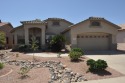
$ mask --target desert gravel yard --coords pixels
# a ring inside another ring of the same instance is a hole
[[[3,77],[0,77],[0,83],[48,83],[49,77],[50,77],[49,74],[50,76],[49,71],[47,68],[43,68],[39,69],[41,68],[35,69],[33,69],[28,73],[29,77],[25,79],[21,79],[19,74],[18,74],[20,67],[16,66],[15,66],[5,65],[9,67],[10,66],[11,69],[13,70],[12,73],[9,74]]]
[[[72,72],[77,74],[78,73],[82,75],[83,77],[89,81],[90,80],[103,79],[107,78],[111,78],[116,77],[123,76],[123,74],[113,69],[108,67],[106,70],[107,71],[102,72],[92,73],[88,72],[87,74],[88,66],[87,67],[86,62],[89,58],[85,57],[87,56],[81,57],[79,62],[71,62],[69,58],[70,57],[64,57],[60,58],[54,57],[41,57],[35,56],[35,59],[39,62],[51,61],[55,61],[60,62],[68,68],[72,70],[72,71],[74,71]],[[51,78],[50,72],[48,68],[35,68],[31,69],[29,73],[28,72],[29,77],[25,79],[20,79],[20,75],[18,73],[20,68],[19,66],[11,65],[7,65],[9,64],[5,65],[13,70],[10,74],[9,74],[3,77],[0,77],[0,83],[48,83],[48,82]],[[15,60],[25,60],[32,61],[34,57],[23,54],[25,53],[11,52],[7,52],[6,55],[10,57],[8,58],[10,61]],[[18,53],[18,57],[17,55]]]

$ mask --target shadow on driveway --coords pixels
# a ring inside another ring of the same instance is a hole
[[[110,71],[105,70],[101,71],[92,72],[90,73],[96,74],[100,76],[104,76],[111,75],[113,74],[109,72]]]
[[[121,54],[121,55],[125,54],[125,50],[118,50],[114,51],[84,51],[85,55],[116,55]]]

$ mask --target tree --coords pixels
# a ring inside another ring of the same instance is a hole
[[[36,37],[33,36],[31,39],[31,43],[30,41],[31,45],[31,50],[33,50],[33,60],[35,60],[34,53],[38,48],[40,46],[37,45],[38,41],[37,42]]]
[[[5,33],[1,31],[0,32],[0,47],[4,47],[6,42],[6,40]]]

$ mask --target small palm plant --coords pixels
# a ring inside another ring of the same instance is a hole
[[[27,74],[30,70],[30,68],[26,66],[25,67],[21,67],[19,72],[17,73],[20,74],[22,79],[26,78],[28,75]]]
[[[35,61],[34,52],[39,49],[37,48],[40,46],[37,45],[38,41],[37,41],[35,36],[34,35],[31,39],[31,50],[33,50],[33,61]]]
[[[4,68],[4,64],[0,62],[0,69],[3,69]]]

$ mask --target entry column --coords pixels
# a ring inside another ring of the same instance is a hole
[[[77,47],[77,34],[72,34],[71,37],[71,42],[72,48],[73,48]]]
[[[29,43],[29,33],[28,28],[25,28],[25,44],[28,45]]]
[[[45,49],[45,28],[42,28],[42,34],[41,32],[42,36],[42,49]]]

